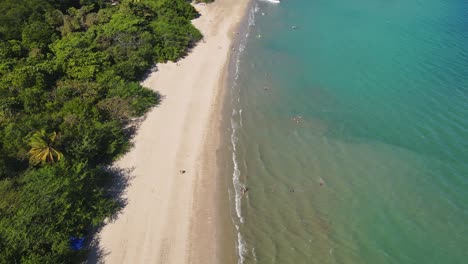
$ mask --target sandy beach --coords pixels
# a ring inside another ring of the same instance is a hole
[[[115,220],[108,222],[96,237],[101,257],[89,262],[117,263],[219,263],[220,259],[216,236],[220,234],[219,227],[216,223],[216,210],[215,193],[206,190],[211,183],[215,188],[216,168],[214,159],[218,140],[215,135],[217,130],[228,61],[238,25],[244,16],[249,0],[216,0],[213,4],[195,4],[201,16],[192,22],[206,37],[190,53],[187,57],[177,63],[158,64],[157,69],[142,83],[147,87],[159,92],[163,97],[161,104],[150,111],[136,133],[133,149],[117,162],[116,167],[130,171],[131,178],[124,195],[128,203]]]

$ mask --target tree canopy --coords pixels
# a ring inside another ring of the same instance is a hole
[[[109,183],[115,176],[107,170],[108,165],[128,149],[135,119],[141,117],[153,106],[159,102],[159,94],[141,86],[139,82],[155,63],[180,59],[203,36],[190,22],[199,15],[187,0],[122,0],[114,3],[109,0],[1,0],[0,5],[0,152],[0,263],[65,263],[80,262],[86,254],[86,250],[73,250],[70,246],[70,237],[87,237],[104,219],[112,214],[118,207],[117,201],[109,195]]]

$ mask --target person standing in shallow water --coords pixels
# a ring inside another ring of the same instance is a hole
[[[241,190],[242,194],[248,193],[246,192],[250,189],[248,187],[244,186],[240,188],[242,189]]]

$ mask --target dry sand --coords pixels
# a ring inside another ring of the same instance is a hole
[[[188,56],[177,64],[171,63],[157,65],[158,70],[150,75],[142,84],[162,94],[163,102],[151,111],[141,125],[134,140],[134,148],[115,164],[118,168],[131,170],[131,179],[125,193],[127,204],[117,219],[106,224],[97,237],[102,256],[97,262],[110,263],[220,263],[218,239],[212,239],[219,233],[215,224],[210,229],[215,208],[215,203],[199,196],[206,192],[205,187],[198,185],[215,181],[215,162],[208,160],[206,153],[210,153],[212,159],[216,150],[215,144],[210,143],[218,120],[212,116],[219,111],[224,79],[236,29],[245,13],[249,0],[217,0],[207,5],[197,4],[201,17],[192,22],[204,35],[206,40],[195,47]],[[204,200],[203,205],[212,207],[197,209],[197,202]],[[204,224],[193,224],[201,219]],[[180,170],[187,171],[181,175]]]

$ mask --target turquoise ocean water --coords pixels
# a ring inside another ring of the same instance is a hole
[[[232,186],[233,221],[238,231],[237,244],[240,263],[372,263],[412,263],[417,264],[468,263],[468,0],[282,0],[279,4],[254,0],[249,17],[250,26],[246,44],[242,43],[236,79],[231,89],[233,165]],[[248,186],[248,191],[242,195],[242,186]]]

